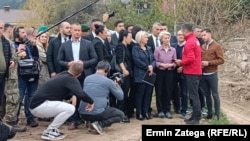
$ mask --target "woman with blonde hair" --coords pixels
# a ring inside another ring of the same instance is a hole
[[[170,41],[171,35],[170,33],[166,31],[162,31],[159,36],[161,42],[161,46],[157,47],[155,50],[154,55],[156,62],[156,86],[155,86],[157,109],[158,112],[157,117],[163,118],[165,117],[169,119],[173,118],[171,113],[170,112],[170,102],[173,89],[174,70],[175,66],[174,60],[176,59],[176,49],[170,46]]]
[[[155,66],[155,61],[153,53],[150,47],[147,46],[148,38],[148,33],[144,31],[140,31],[136,33],[135,39],[137,43],[132,49],[132,55],[134,63],[134,80],[136,87],[136,114],[136,118],[139,120],[143,120],[144,118],[149,119],[151,119],[150,115],[148,110],[151,104],[150,101],[151,99],[153,86],[144,82],[143,81],[145,74],[153,75],[153,71]]]
[[[42,34],[37,38],[36,45],[38,49],[39,53],[39,61],[41,68],[39,79],[39,84],[38,88],[39,87],[45,83],[49,78],[49,74],[47,65],[47,61],[46,57],[47,59],[46,51],[47,53],[48,43],[49,37],[48,32],[46,32]],[[39,33],[38,34],[44,31],[42,30],[37,32]]]

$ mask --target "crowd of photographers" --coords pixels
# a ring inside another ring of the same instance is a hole
[[[183,118],[187,124],[198,124],[203,114],[209,119],[215,117],[219,119],[220,109],[220,101],[218,91],[218,85],[217,66],[224,63],[222,47],[212,39],[211,30],[198,27],[193,28],[191,24],[183,24],[176,37],[171,35],[166,24],[155,22],[152,26],[152,32],[148,33],[136,25],[127,25],[122,21],[115,22],[113,30],[108,29],[105,24],[111,16],[105,12],[102,20],[93,19],[90,25],[76,23],[62,22],[59,26],[59,33],[51,37],[47,26],[41,26],[37,29],[14,26],[0,21],[0,94],[1,98],[0,119],[14,130],[21,132],[26,131],[26,126],[19,125],[19,116],[23,105],[27,127],[37,127],[39,121],[47,121],[51,122],[40,138],[47,140],[64,139],[64,134],[59,131],[60,126],[66,122],[69,124],[68,129],[72,130],[77,128],[84,121],[90,130],[95,130],[100,134],[104,133],[104,128],[111,126],[111,124],[120,122],[128,124],[133,117],[139,120],[148,120],[154,117],[173,119],[173,112]],[[154,115],[151,104],[154,91],[156,98],[156,112]],[[215,114],[212,110],[212,101],[214,100]],[[186,119],[187,112],[192,113],[190,118]]]

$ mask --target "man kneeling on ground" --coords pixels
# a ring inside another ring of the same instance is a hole
[[[90,112],[94,107],[93,100],[83,91],[80,83],[77,78],[80,76],[83,70],[83,63],[74,62],[69,68],[69,70],[63,72],[48,80],[43,86],[38,89],[36,93],[31,100],[30,109],[31,112],[34,116],[42,118],[49,118],[54,117],[54,120],[52,122],[42,134],[41,138],[47,140],[56,140],[63,139],[65,136],[58,129],[69,117],[73,115],[75,111],[76,97],[81,99],[83,101],[88,103],[84,108],[86,112]],[[68,98],[72,100],[71,104],[69,103],[63,102],[63,100],[68,100]]]
[[[125,117],[124,113],[120,110],[116,108],[108,106],[109,94],[112,93],[118,100],[122,100],[124,96],[123,97],[123,92],[118,82],[120,78],[118,78],[114,81],[108,78],[107,77],[111,68],[109,63],[105,61],[100,61],[97,65],[96,69],[96,73],[89,76],[85,78],[83,90],[87,93],[88,93],[91,98],[95,101],[95,105],[94,109],[90,112],[87,111],[85,107],[88,104],[82,101],[81,102],[79,108],[79,112],[84,120],[91,122],[91,127],[96,130],[99,134],[103,134],[103,128],[111,126],[113,123],[117,123],[122,122],[123,118]]]

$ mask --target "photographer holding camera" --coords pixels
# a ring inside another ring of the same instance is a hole
[[[27,34],[24,28],[25,27],[15,27],[13,32],[14,38],[14,43],[18,57],[18,79],[19,97],[20,95],[19,104],[20,104],[18,110],[17,117],[19,116],[20,112],[20,111],[24,97],[25,97],[24,104],[24,109],[27,122],[27,125],[33,127],[37,127],[38,123],[34,120],[34,116],[31,113],[29,109],[29,105],[32,97],[35,91],[37,90],[38,86],[39,74],[40,70],[39,68],[40,66],[38,60],[39,56],[38,49],[32,42],[27,39]]]
[[[111,126],[114,123],[120,123],[125,116],[124,113],[120,110],[116,108],[108,106],[109,94],[112,93],[118,100],[122,100],[124,96],[123,97],[123,92],[121,88],[119,83],[117,83],[121,80],[117,77],[113,80],[108,78],[107,77],[111,68],[110,64],[106,61],[100,61],[97,65],[96,69],[96,73],[88,76],[85,80],[83,89],[95,102],[95,106],[93,110],[89,112],[85,109],[87,103],[81,101],[80,105],[78,110],[84,120],[91,122],[91,127],[95,129],[99,134],[103,134],[103,128]]]

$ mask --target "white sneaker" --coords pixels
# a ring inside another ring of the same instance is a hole
[[[104,134],[103,127],[101,127],[101,126],[98,122],[98,121],[91,123],[91,126],[100,134]]]
[[[59,131],[59,129],[55,129],[57,128],[53,129],[45,130],[42,135],[41,138],[45,140],[61,140],[65,138],[64,134]]]

